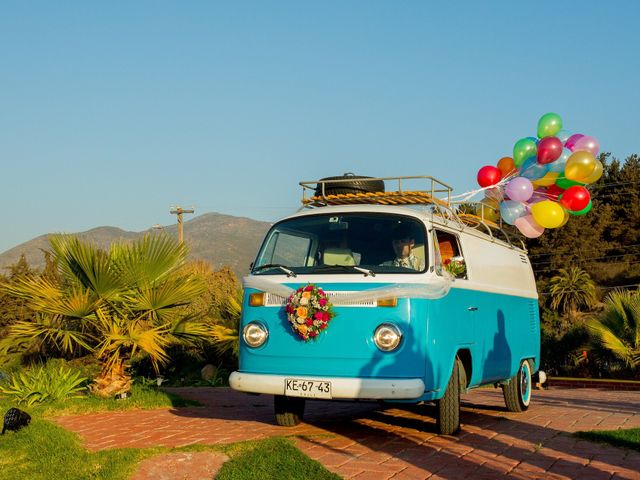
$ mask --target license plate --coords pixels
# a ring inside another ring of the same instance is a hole
[[[310,380],[287,378],[285,381],[285,395],[291,396],[311,398],[330,399],[332,398],[331,391],[331,382],[326,381]]]

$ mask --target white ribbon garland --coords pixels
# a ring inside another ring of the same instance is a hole
[[[437,276],[429,277],[427,282],[416,284],[394,285],[379,287],[366,290],[353,292],[335,297],[331,300],[334,305],[346,305],[366,301],[374,301],[391,298],[413,298],[436,299],[441,298],[448,294],[452,283],[452,278],[449,274],[441,277]],[[248,276],[243,279],[244,288],[251,288],[287,298],[296,290],[274,281],[264,278],[252,276]]]

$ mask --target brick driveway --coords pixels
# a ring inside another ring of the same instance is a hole
[[[87,448],[93,450],[121,447],[180,446],[197,443],[220,444],[279,435],[293,435],[300,450],[343,477],[362,479],[494,479],[506,476],[522,479],[640,479],[640,453],[577,439],[566,433],[581,430],[640,427],[640,392],[609,391],[594,389],[553,389],[535,392],[531,408],[525,413],[516,414],[505,411],[500,390],[488,389],[475,390],[463,397],[462,432],[457,436],[436,436],[433,406],[398,407],[373,403],[307,402],[306,423],[293,428],[274,426],[271,397],[241,394],[226,388],[179,389],[180,395],[201,401],[203,407],[117,412],[57,418],[59,424],[81,435]]]

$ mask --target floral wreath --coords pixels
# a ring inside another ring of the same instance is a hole
[[[328,298],[327,294],[320,288],[312,284],[299,288],[289,296],[285,309],[288,321],[290,322],[293,330],[300,338],[306,341],[317,338],[320,333],[328,327],[328,323],[335,315],[332,305]]]

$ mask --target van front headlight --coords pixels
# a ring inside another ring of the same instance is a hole
[[[397,349],[401,342],[402,338],[402,333],[396,325],[389,323],[383,323],[376,328],[373,338],[376,346],[381,350],[387,352]]]
[[[257,321],[252,321],[245,326],[243,330],[243,339],[245,343],[249,346],[253,348],[257,348],[265,343],[268,337],[268,329],[261,323]]]

